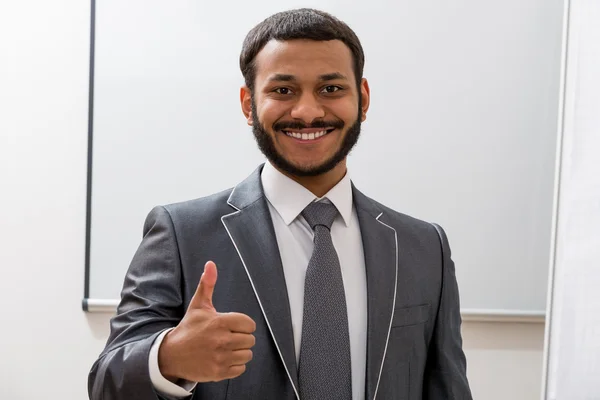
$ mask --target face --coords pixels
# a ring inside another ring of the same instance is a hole
[[[360,133],[361,122],[365,119],[368,106],[369,94],[368,84],[365,79],[357,88],[353,67],[352,52],[342,41],[315,41],[305,40],[277,41],[273,40],[264,47],[255,59],[256,75],[254,91],[243,88],[241,96],[242,107],[261,150],[270,161],[283,171],[296,176],[319,176],[340,165],[357,141]]]

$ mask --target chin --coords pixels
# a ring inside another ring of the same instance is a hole
[[[309,171],[317,169],[320,169],[327,164],[330,159],[326,157],[317,159],[297,159],[285,157],[281,157],[286,161],[286,163],[295,168],[299,170],[305,171]]]
[[[290,162],[290,160],[286,160],[286,165],[280,165],[280,168],[286,172],[294,176],[303,177],[314,177],[322,175],[327,173],[335,168],[339,164],[332,165],[332,160],[321,160],[318,162],[313,161],[311,162]]]

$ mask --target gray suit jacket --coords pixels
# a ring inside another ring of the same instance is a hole
[[[266,199],[262,189],[259,167],[251,176],[233,189],[200,199],[153,209],[145,222],[143,239],[127,273],[117,314],[111,321],[111,333],[105,348],[89,374],[88,389],[91,400],[147,400],[163,398],[153,389],[148,370],[149,350],[161,330],[176,326],[183,316],[199,282],[206,261],[213,260],[219,268],[219,277],[212,301],[219,312],[239,312],[249,315],[256,323],[254,357],[241,377],[219,382],[198,384],[194,391],[193,400],[223,399],[292,400],[297,396],[298,381],[291,321],[286,285],[276,239]],[[353,199],[361,228],[365,257],[368,298],[366,400],[471,399],[466,373],[466,363],[462,348],[458,291],[447,238],[441,228],[396,212],[367,197],[353,187]]]

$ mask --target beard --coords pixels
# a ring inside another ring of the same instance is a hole
[[[357,116],[356,120],[347,130],[339,148],[333,156],[319,164],[308,167],[303,167],[297,166],[292,163],[282,154],[276,149],[274,141],[258,117],[254,99],[252,97],[252,112],[253,120],[252,130],[258,146],[261,151],[270,162],[281,170],[293,176],[304,177],[312,177],[321,175],[331,170],[347,157],[356,144],[359,138],[361,129],[361,117],[362,103],[360,99],[359,100]],[[340,119],[332,121],[316,121],[311,124],[304,124],[298,121],[288,122],[277,122],[272,127],[274,134],[283,134],[280,130],[289,129],[328,128],[332,127],[341,131],[345,126],[344,122]]]

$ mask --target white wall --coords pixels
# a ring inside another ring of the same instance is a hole
[[[86,375],[93,360],[103,346],[107,333],[105,316],[87,315],[81,311],[80,300],[83,296],[86,192],[87,119],[89,52],[89,1],[81,0],[24,1],[0,2],[0,140],[0,399],[25,400],[40,398],[51,399],[80,400],[86,398]]]
[[[466,354],[468,365],[468,375],[474,400],[535,400],[540,399],[543,358],[544,334],[544,324],[530,323],[524,323],[464,322],[463,327],[463,347]]]
[[[88,369],[103,346],[108,333],[108,315],[82,313],[80,304],[83,293],[84,271],[89,43],[89,2],[84,0],[21,1],[0,4],[0,167],[0,303],[2,308],[0,331],[0,398],[15,400],[38,398],[76,400],[87,398],[86,386]],[[539,398],[543,341],[543,324],[464,323],[465,348],[469,363],[469,374],[475,398],[487,400],[527,400]]]
[[[546,333],[547,375],[546,400],[571,400],[600,399],[598,377],[600,373],[600,298],[598,287],[600,280],[599,260],[600,254],[600,202],[600,134],[600,76],[598,72],[600,68],[600,24],[600,2],[592,0],[572,0],[568,2],[569,10],[568,32],[566,46],[563,104],[560,170],[555,228],[555,245],[549,313],[549,328]]]

